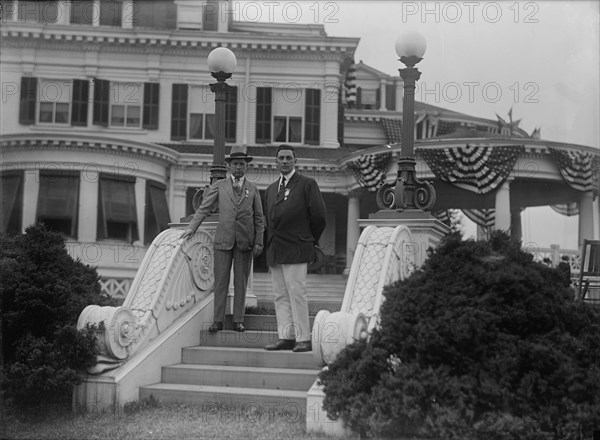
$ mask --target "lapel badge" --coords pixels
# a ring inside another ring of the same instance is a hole
[[[285,189],[284,196],[284,200],[287,200],[288,197],[290,192],[290,189]]]

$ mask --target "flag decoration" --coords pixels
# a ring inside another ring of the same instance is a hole
[[[556,212],[563,215],[568,216],[574,216],[579,214],[579,206],[577,202],[571,202],[573,203],[564,204],[550,205],[551,208]]]
[[[495,209],[463,209],[462,211],[465,215],[468,218],[479,226],[483,228],[490,229],[494,227],[495,221]]]
[[[482,147],[467,145],[466,146],[440,149],[418,149],[420,154],[438,179],[454,184],[479,194],[485,194],[497,188],[510,174],[519,155],[523,151],[523,147]]]
[[[356,87],[356,70],[354,60],[352,60],[345,77],[344,86],[345,91],[346,103],[350,108],[356,105],[357,96]]]
[[[591,153],[579,151],[565,150],[548,147],[548,148],[556,163],[563,178],[569,186],[578,191],[590,191],[594,190],[598,191],[598,156],[594,157]]]
[[[394,144],[401,142],[402,129],[401,131],[402,121],[399,119],[385,118],[381,118],[381,122],[388,144]]]
[[[387,169],[392,159],[392,152],[383,152],[385,153],[373,154],[364,154],[357,158],[357,159],[347,163],[346,165],[360,186],[371,192],[374,192],[385,183]]]

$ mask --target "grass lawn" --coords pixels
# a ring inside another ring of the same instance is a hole
[[[326,438],[321,436],[310,435],[305,432],[305,418],[275,410],[258,412],[233,408],[218,408],[179,404],[162,404],[151,401],[131,404],[120,416],[106,413],[75,415],[67,411],[61,411],[55,414],[15,414],[3,413],[0,438],[15,439],[155,439],[165,440],[170,439],[289,439],[312,440]]]

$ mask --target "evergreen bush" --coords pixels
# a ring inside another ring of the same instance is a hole
[[[95,269],[74,260],[68,255],[63,235],[48,231],[42,224],[28,227],[25,234],[14,236],[0,236],[1,315],[3,368],[2,387],[6,397],[18,406],[41,405],[51,403],[70,402],[72,386],[81,382],[78,372],[95,363],[97,351],[93,328],[77,331],[76,324],[80,313],[87,305],[96,304],[103,306],[115,304],[111,298],[101,293],[98,274]]]
[[[572,293],[556,270],[536,262],[504,233],[497,232],[487,241],[462,241],[459,234],[449,235],[429,256],[422,268],[406,279],[387,287],[381,313],[381,325],[367,342],[358,342],[346,348],[320,376],[325,388],[324,408],[333,419],[340,418],[358,434],[374,437],[479,440],[543,440],[591,438],[591,431],[600,429],[600,312],[587,304],[574,301]]]

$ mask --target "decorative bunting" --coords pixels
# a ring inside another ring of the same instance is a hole
[[[495,223],[495,209],[463,209],[462,211],[465,215],[468,218],[479,226],[483,228],[492,228]]]
[[[451,210],[440,210],[432,213],[437,219],[438,220],[450,227],[451,225]]]
[[[387,169],[392,157],[392,152],[384,152],[386,153],[372,154],[366,154],[362,155],[357,159],[346,164],[348,168],[352,173],[359,185],[371,192],[375,192],[385,182]]]
[[[353,107],[356,103],[357,96],[356,87],[356,68],[353,59],[347,71],[344,83],[345,91],[346,103],[349,107]]]
[[[574,216],[579,214],[579,206],[577,202],[573,202],[566,204],[550,205],[551,208],[558,213],[567,216]]]
[[[439,179],[462,187],[479,194],[485,194],[497,188],[509,175],[523,147],[480,147],[467,145],[463,147],[459,147],[439,149],[419,149],[420,153],[429,167]]]
[[[574,189],[580,191],[587,191],[598,190],[597,184],[598,162],[598,157],[594,157],[591,153],[579,151],[557,149],[549,147],[548,148],[556,163],[564,180]]]
[[[402,129],[401,131],[402,121],[399,119],[381,118],[381,122],[388,144],[394,144],[401,142]]]

